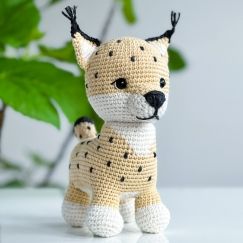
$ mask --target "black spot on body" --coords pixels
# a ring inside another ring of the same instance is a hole
[[[82,139],[82,135],[80,135],[79,138]]]
[[[129,153],[125,152],[124,157],[126,160],[128,158],[128,154]]]
[[[77,168],[79,169],[79,164],[77,164]]]
[[[139,166],[138,171],[139,172],[143,171],[142,170],[142,166]]]
[[[153,153],[154,159],[157,155],[156,152]]]
[[[110,137],[109,140],[110,143],[113,143],[113,137]]]
[[[82,145],[86,142],[82,142],[80,144]]]
[[[111,165],[111,161],[108,161],[107,164],[108,167],[112,166]]]
[[[90,173],[92,173],[93,169],[93,167],[90,167]]]
[[[98,78],[98,72],[96,72],[94,76],[96,77],[94,78]]]
[[[148,181],[151,181],[152,180],[152,176],[149,176]]]
[[[96,137],[99,139],[100,138],[100,134]]]
[[[110,57],[113,56],[113,51],[109,51],[109,55]]]
[[[86,153],[84,154],[85,158],[87,158],[88,152],[84,152]]]
[[[123,175],[120,180],[122,182],[126,181],[125,180],[125,177]]]
[[[69,164],[69,169],[71,169],[71,164]]]
[[[144,51],[144,47],[142,46],[140,46],[140,48],[143,52]]]
[[[117,39],[117,43],[120,43],[121,42],[120,38],[118,41]]]
[[[88,90],[88,84],[85,85]]]
[[[86,127],[88,128],[86,129],[91,130],[91,127],[89,126]]]
[[[89,142],[88,140],[86,144],[88,145],[91,141],[90,139]]]
[[[76,158],[78,156],[79,152],[77,152],[76,154]]]
[[[157,59],[154,55],[153,60],[154,58],[154,62],[157,62]]]
[[[94,54],[97,55],[98,55],[98,51]]]
[[[97,146],[97,152],[101,147],[102,146]]]
[[[132,62],[135,62],[135,56],[132,56],[131,59]]]

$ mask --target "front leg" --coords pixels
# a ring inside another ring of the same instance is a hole
[[[150,233],[158,233],[162,231],[168,226],[170,219],[170,215],[169,211],[163,203],[161,202],[159,194],[156,190],[157,189],[152,189],[151,191],[147,191],[140,194],[136,197],[135,204],[135,216],[137,224],[140,228],[142,231]]]
[[[88,209],[86,223],[89,229],[96,235],[103,237],[108,237],[113,236],[121,232],[123,227],[123,220],[120,214],[119,209],[119,194],[116,192],[109,189],[103,188],[99,190],[94,192],[92,202]]]

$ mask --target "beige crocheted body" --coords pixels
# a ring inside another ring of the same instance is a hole
[[[85,85],[88,98],[90,103],[96,112],[105,122],[99,136],[95,138],[89,133],[96,130],[90,126],[88,119],[83,119],[79,126],[74,129],[78,137],[86,140],[79,143],[72,152],[69,166],[70,178],[63,205],[63,216],[68,223],[74,226],[81,226],[86,224],[94,234],[106,237],[117,234],[123,229],[123,221],[128,222],[135,211],[136,222],[142,231],[156,233],[166,228],[169,222],[170,215],[168,209],[164,206],[156,189],[157,171],[156,144],[155,128],[153,122],[163,115],[167,106],[169,91],[168,46],[171,36],[179,19],[173,11],[171,17],[172,29],[167,31],[161,36],[144,40],[131,37],[124,37],[103,43],[87,35],[80,30],[76,22],[76,8],[67,7],[65,15],[72,23],[71,33],[78,64],[85,70]]]
[[[139,155],[133,148],[120,133],[112,128],[112,125],[107,124],[102,129],[100,134],[97,138],[84,142],[79,143],[72,152],[69,170],[70,168],[70,182],[74,187],[79,189],[88,193],[88,196],[93,198],[92,203],[94,204],[105,205],[114,207],[118,207],[120,198],[130,194],[133,198],[137,194],[145,193],[155,191],[157,175],[157,163],[155,143],[155,130],[152,124],[144,124],[144,133],[142,137],[137,137],[137,133],[130,134],[130,139],[135,140],[146,140],[150,143],[145,154],[146,155]],[[131,124],[119,124],[125,129],[130,129],[125,126],[131,126]],[[142,207],[144,202],[140,201],[137,207]]]

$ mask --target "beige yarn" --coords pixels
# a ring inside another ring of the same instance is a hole
[[[76,137],[82,140],[87,140],[87,139],[89,140],[96,137],[97,136],[97,132],[95,127],[94,124],[90,124],[89,122],[83,122],[75,126],[74,127],[74,133]]]
[[[153,191],[156,185],[157,176],[156,171],[157,161],[155,157],[156,151],[153,150],[154,146],[152,144],[150,154],[145,157],[139,157],[135,155],[133,149],[126,143],[125,139],[121,138],[111,127],[105,125],[102,129],[101,135],[97,138],[84,143],[82,142],[76,146],[71,155],[70,172],[70,183],[76,187],[81,189],[87,185],[91,187],[93,191],[93,199],[92,203],[97,203],[100,205],[105,205],[115,207],[119,206],[120,193],[125,192],[136,192]]]
[[[84,192],[78,189],[72,184],[68,187],[68,190],[66,191],[65,200],[71,202],[81,204],[84,206],[88,206],[90,202],[90,199],[88,195]]]
[[[119,233],[122,229],[123,223],[118,208],[122,209],[125,218],[130,221],[129,212],[134,213],[131,204],[126,210],[125,205],[130,205],[125,201],[135,197],[136,220],[139,227],[146,232],[156,233],[166,228],[170,218],[168,209],[162,204],[156,188],[157,174],[157,163],[155,129],[149,121],[139,120],[135,117],[149,117],[155,112],[144,99],[144,95],[151,91],[163,92],[167,100],[159,111],[160,117],[166,109],[169,90],[169,77],[167,48],[170,40],[166,37],[161,39],[149,42],[135,38],[125,37],[107,42],[98,46],[86,39],[78,32],[74,34],[73,43],[79,65],[86,71],[86,89],[88,97],[93,107],[100,116],[106,121],[99,136],[94,138],[86,129],[88,124],[82,123],[74,129],[76,136],[87,139],[80,142],[72,151],[69,167],[70,182],[64,201],[64,214],[67,222],[72,222],[72,216],[77,214],[77,211],[81,204],[83,210],[87,207],[86,221],[89,228],[94,234],[107,237]],[[126,89],[118,89],[113,82],[120,78],[126,79],[127,85]],[[166,85],[160,88],[160,78],[165,79]],[[77,225],[77,216],[75,220],[73,225]],[[80,222],[85,221],[81,217]]]
[[[158,233],[166,228],[170,219],[170,214],[167,208],[162,203],[156,188],[157,174],[156,133],[152,122],[159,119],[164,113],[167,107],[169,91],[168,48],[171,37],[180,18],[180,13],[171,12],[171,22],[172,28],[166,31],[162,35],[144,40],[130,37],[124,37],[104,43],[84,33],[77,24],[76,7],[67,6],[62,13],[71,23],[71,34],[78,64],[85,72],[86,77],[85,85],[88,98],[90,103],[96,112],[105,122],[100,134],[94,138],[96,131],[91,120],[86,117],[81,117],[76,121],[74,130],[77,137],[81,138],[81,142],[72,151],[69,167],[69,184],[62,208],[63,217],[68,224],[81,227],[86,224],[95,235],[106,237],[113,236],[121,232],[124,222],[130,222],[135,218],[137,224],[143,232]]]
[[[166,81],[167,84],[162,91],[167,94],[169,91],[169,81],[168,58],[167,52],[162,56],[158,48],[143,40],[130,37],[124,37],[119,39],[113,40],[97,48],[90,58],[87,66],[85,66],[86,70],[86,83],[88,86],[87,93],[88,97],[100,94],[108,94],[117,93],[117,90],[110,84],[119,77],[127,78],[128,84],[129,84],[126,90],[120,92],[127,92],[135,94],[142,94],[146,92],[146,90],[161,90],[159,83],[160,78],[163,77]],[[130,61],[132,57],[134,57],[134,61]],[[112,51],[112,56],[109,55]],[[76,60],[79,60],[78,56]],[[153,59],[156,58],[156,61]]]

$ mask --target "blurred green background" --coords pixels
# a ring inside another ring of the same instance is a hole
[[[51,160],[46,158],[45,155],[29,152],[27,156],[32,162],[30,166],[23,166],[20,162],[9,159],[7,154],[3,156],[0,149],[0,176],[10,171],[10,177],[0,180],[0,187],[24,187],[28,186],[35,187],[60,187],[60,185],[51,183],[51,177],[62,157],[64,152],[72,137],[72,123],[79,117],[84,115],[93,118],[99,131],[103,122],[97,115],[89,104],[85,94],[84,79],[84,72],[80,69],[78,74],[68,71],[56,63],[66,63],[77,66],[72,46],[70,41],[58,48],[51,47],[43,44],[42,39],[46,34],[41,31],[39,26],[43,13],[56,4],[63,2],[72,3],[62,0],[53,0],[45,1],[41,8],[36,5],[35,1],[29,0],[1,0],[0,9],[0,122],[0,145],[1,143],[1,134],[5,127],[4,119],[5,121],[6,110],[10,107],[16,111],[30,118],[53,125],[53,129],[60,129],[60,115],[64,114],[67,119],[70,123],[70,132],[61,145],[59,150],[55,158]],[[126,24],[133,25],[139,21],[132,0],[114,0],[111,4],[110,9],[107,14],[104,24],[100,26],[100,36],[98,36],[101,40],[105,39],[114,15],[115,11],[121,11]],[[186,63],[180,51],[174,47],[170,47],[169,51],[170,59],[169,65],[170,71],[174,72],[182,70],[186,67]],[[44,171],[42,177],[37,182],[32,179],[32,174],[41,169]],[[64,9],[59,9],[60,13]],[[62,21],[67,21],[64,17]],[[4,131],[6,135],[9,131]],[[85,4],[81,7],[85,8]]]

